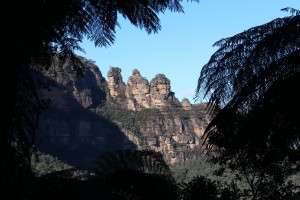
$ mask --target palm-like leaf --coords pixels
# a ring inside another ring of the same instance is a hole
[[[210,150],[215,152],[216,160],[222,163],[227,163],[232,168],[240,171],[246,179],[251,189],[253,197],[258,196],[265,198],[279,191],[280,195],[284,194],[284,190],[289,191],[284,182],[288,176],[291,163],[299,166],[300,152],[300,122],[298,117],[300,110],[299,104],[300,100],[300,18],[299,11],[291,8],[282,9],[293,14],[288,17],[276,19],[268,23],[250,29],[231,37],[223,39],[215,43],[219,48],[211,57],[209,61],[203,68],[199,77],[196,98],[202,95],[209,97],[209,109],[217,112],[215,116],[207,127],[204,136]],[[271,188],[273,192],[265,192]]]
[[[291,72],[299,70],[296,65],[292,66],[286,66],[285,61],[299,50],[300,43],[299,38],[299,21],[300,15],[276,19],[266,24],[252,28],[248,30],[229,38],[222,39],[213,45],[220,47],[211,57],[209,61],[202,69],[198,82],[197,93],[197,97],[210,95],[210,105],[214,108],[218,106],[231,105],[238,105],[241,109],[243,104],[253,99],[257,99],[257,92],[262,95],[275,80],[280,79],[288,78]],[[253,81],[252,85],[248,83]]]
[[[142,173],[146,173],[163,175],[172,176],[168,166],[165,162],[161,154],[157,152],[145,150],[141,151],[123,150],[118,151],[105,153],[98,157],[95,162],[93,168],[96,174],[101,175],[109,174],[121,170],[132,170],[137,171]]]
[[[118,197],[118,199],[123,199],[124,197],[128,197],[140,199],[178,199],[177,193],[178,189],[168,166],[163,159],[162,154],[151,150],[120,150],[118,151],[105,153],[98,157],[95,162],[93,168],[96,175],[96,179],[101,181],[105,186],[105,190],[112,195]]]
[[[211,57],[208,63],[203,67],[198,81],[197,94],[198,99],[201,95],[209,96],[209,104],[211,109],[222,108],[208,126],[205,135],[210,143],[223,149],[224,158],[229,159],[233,156],[237,155],[241,156],[240,159],[246,155],[254,157],[258,155],[267,154],[281,151],[279,158],[281,159],[294,149],[293,153],[299,152],[299,142],[300,138],[299,129],[299,121],[294,119],[295,112],[299,110],[299,106],[297,102],[300,100],[298,87],[294,85],[298,83],[300,72],[300,18],[299,11],[291,8],[286,8],[285,11],[289,11],[293,14],[288,17],[276,19],[268,23],[252,28],[232,37],[223,39],[215,43],[219,48]]]

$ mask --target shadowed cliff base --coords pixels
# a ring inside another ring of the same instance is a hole
[[[51,87],[51,91],[43,91],[43,98],[52,100],[51,101],[48,109],[41,113],[39,127],[36,134],[36,143],[38,150],[44,153],[53,155],[57,157],[61,160],[77,167],[87,169],[96,157],[105,152],[121,149],[135,149],[136,145],[131,142],[121,131],[117,125],[110,121],[94,113],[88,109],[83,107],[84,104],[74,97],[73,86],[69,83],[66,84],[59,84]],[[93,90],[93,93],[102,91],[98,90]]]

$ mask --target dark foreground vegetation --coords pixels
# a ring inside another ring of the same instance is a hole
[[[299,182],[290,182],[295,172],[299,172],[300,150],[300,124],[298,116],[300,112],[300,89],[299,85],[300,75],[300,11],[292,8],[286,8],[290,15],[250,29],[234,36],[220,40],[214,45],[220,47],[202,69],[198,84],[198,96],[209,96],[209,108],[217,114],[207,128],[205,134],[208,152],[213,154],[212,160],[224,168],[219,169],[217,175],[229,169],[235,172],[236,177],[226,184],[197,175],[186,182],[178,184],[159,153],[145,151],[119,152],[102,155],[95,163],[95,167],[86,174],[70,168],[36,177],[31,168],[31,157],[35,151],[33,147],[39,114],[47,105],[38,98],[38,91],[31,76],[32,68],[47,70],[55,56],[59,56],[62,63],[67,60],[72,63],[79,76],[83,66],[73,53],[80,48],[79,43],[85,36],[94,41],[96,46],[106,46],[114,43],[118,14],[129,19],[133,25],[145,29],[147,33],[157,32],[161,29],[158,14],[168,10],[179,12],[184,11],[179,0],[141,1],[65,0],[46,0],[42,1],[8,1],[1,10],[3,16],[1,26],[4,36],[4,58],[9,62],[2,73],[9,79],[2,79],[3,93],[5,97],[1,105],[1,126],[0,153],[1,161],[0,165],[1,175],[0,179],[2,199],[48,199],[58,198],[73,199],[213,199],[294,200],[299,199]],[[239,188],[235,181],[240,176],[246,181],[248,189]]]
[[[165,163],[161,154],[156,152],[147,150],[139,151],[124,150],[120,151],[105,153],[98,157],[95,161],[91,169],[83,171],[60,161],[56,158],[49,155],[39,154],[33,158],[32,167],[33,171],[31,176],[26,177],[29,185],[23,197],[26,199],[51,199],[55,198],[74,199],[145,199],[149,200],[160,199],[181,199],[185,200],[198,199],[225,199],[229,200],[248,199],[252,199],[251,192],[251,188],[239,173],[230,171],[228,168],[221,172],[222,168],[218,165],[208,162],[205,158],[183,164],[170,166]],[[274,190],[270,189],[270,185],[260,185],[265,192],[258,195],[258,198],[265,199],[299,199],[299,189],[295,186],[300,184],[300,172],[293,174],[287,182],[274,194]]]

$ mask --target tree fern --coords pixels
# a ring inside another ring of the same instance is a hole
[[[300,111],[300,92],[299,88],[300,80],[300,20],[299,9],[285,8],[291,15],[287,17],[275,19],[265,24],[251,28],[234,36],[217,41],[214,45],[220,47],[211,57],[208,63],[203,66],[198,82],[196,98],[209,97],[209,108],[216,111],[216,115],[205,130],[204,136],[211,151],[217,151],[215,155],[218,161],[222,163],[226,162],[234,169],[239,170],[249,180],[249,184],[252,189],[253,199],[256,194],[273,195],[262,188],[268,188],[268,183],[272,181],[274,191],[280,188],[289,192],[289,187],[283,188],[290,164],[294,162],[299,166],[300,150],[300,122],[297,116]]]

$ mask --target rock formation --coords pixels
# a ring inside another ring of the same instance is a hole
[[[81,58],[84,62],[85,65],[83,73],[83,76],[76,75],[73,70],[71,65],[67,65],[59,66],[58,60],[56,60],[54,65],[46,72],[43,74],[47,77],[51,79],[50,80],[54,81],[57,86],[61,88],[64,88],[64,92],[69,91],[73,93],[73,97],[85,108],[94,107],[100,104],[105,98],[105,87],[106,81],[103,77],[97,66],[90,61]]]
[[[192,159],[190,150],[200,147],[201,139],[204,129],[208,122],[208,118],[204,112],[203,105],[193,105],[186,98],[181,102],[175,97],[175,93],[171,91],[171,82],[164,74],[157,74],[150,82],[142,76],[138,69],[134,69],[126,85],[123,81],[120,68],[112,66],[107,74],[107,82],[98,69],[92,62],[84,60],[86,64],[83,77],[79,77],[74,74],[70,65],[54,66],[42,75],[56,83],[50,92],[43,92],[43,98],[50,98],[52,102],[49,109],[42,114],[38,132],[38,139],[42,140],[40,148],[61,158],[73,164],[83,162],[80,166],[85,166],[102,152],[128,148],[151,149],[162,152],[166,160],[171,163],[183,162],[187,159]]]
[[[152,106],[155,108],[161,109],[171,104],[171,102],[175,104],[179,104],[179,102],[175,96],[175,93],[171,91],[170,80],[162,74],[157,74],[156,77],[151,80],[150,85],[151,88],[150,93],[151,98],[152,102]]]
[[[179,116],[170,117],[165,115],[164,115],[140,124],[140,133],[143,137],[138,146],[139,149],[151,149],[157,151],[162,152],[168,162],[173,163],[183,162],[188,159],[194,159],[190,156],[189,151],[197,148],[201,148],[202,141],[201,137],[204,130],[204,126],[207,122],[201,121],[203,120],[193,116],[187,119],[183,119]]]
[[[184,98],[181,103],[182,106],[184,110],[191,110],[192,108],[192,106],[190,102],[187,98]]]
[[[201,137],[204,131],[204,128],[208,122],[205,116],[204,109],[199,109],[197,113],[194,110],[200,107],[204,108],[203,105],[192,105],[186,97],[181,103],[175,96],[175,93],[171,91],[171,86],[170,81],[165,75],[161,74],[156,75],[150,82],[142,76],[138,70],[134,69],[125,87],[125,92],[123,89],[125,84],[121,81],[122,77],[120,68],[111,67],[108,73],[108,78],[112,84],[111,88],[123,88],[117,92],[113,92],[114,96],[111,95],[114,103],[121,108],[139,112],[143,111],[144,115],[132,119],[128,116],[134,115],[134,113],[120,112],[120,110],[116,113],[111,112],[108,117],[117,122],[119,126],[126,135],[131,140],[137,145],[138,149],[150,149],[162,152],[168,162],[172,163],[183,162],[187,159],[192,159],[189,155],[189,151],[196,148],[200,148],[201,141]],[[126,120],[122,122],[121,115],[127,115]],[[157,109],[161,113],[157,115],[157,112],[152,112],[153,109]],[[128,120],[132,121],[128,126]],[[127,101],[126,106],[123,103]],[[175,113],[178,108],[179,112]]]
[[[108,80],[107,82],[109,91],[109,95],[114,98],[118,96],[123,95],[125,91],[125,85],[123,82],[123,80],[121,74],[121,69],[117,67],[111,67],[107,74]]]
[[[126,88],[126,93],[128,109],[133,110],[140,110],[140,108],[150,108],[151,104],[150,89],[148,80],[147,80],[141,76],[140,72],[136,69],[134,70],[133,71],[132,76],[129,77]]]
[[[127,108],[135,111],[140,110],[144,108],[153,108],[162,109],[175,105],[173,104],[180,105],[180,103],[176,97],[175,98],[175,93],[171,91],[170,81],[165,75],[161,74],[156,75],[156,77],[151,80],[150,85],[147,79],[143,78],[138,70],[134,68],[132,75],[130,76],[126,86],[122,81],[122,77],[120,68],[111,67],[108,73],[108,85],[110,93],[110,96],[114,98],[114,99],[126,97],[127,104]],[[123,88],[126,87],[126,89]]]

